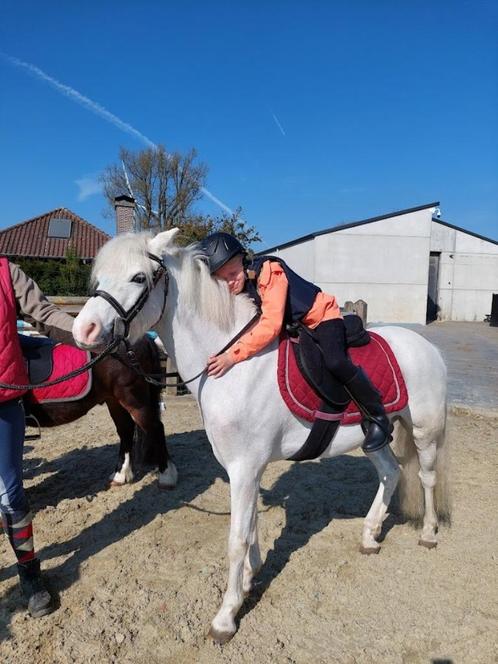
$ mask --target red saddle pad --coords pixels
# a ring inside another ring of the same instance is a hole
[[[30,393],[30,399],[36,403],[59,402],[72,401],[80,399],[87,395],[91,388],[92,382],[91,370],[88,370],[70,379],[51,387],[33,389]],[[47,381],[52,381],[85,365],[90,359],[90,353],[68,345],[63,344],[59,344],[53,347],[53,370]]]
[[[379,335],[373,332],[369,332],[371,340],[369,344],[360,347],[347,349],[353,363],[362,367],[381,394],[383,403],[387,413],[397,412],[405,408],[408,402],[408,396],[404,379],[396,359],[387,341]],[[278,383],[282,397],[289,408],[295,415],[308,421],[313,422],[320,410],[322,399],[312,389],[303,377],[296,362],[290,339],[286,337],[280,340],[279,346],[278,369]],[[355,403],[351,402],[341,417],[341,424],[351,425],[360,423],[362,417]]]

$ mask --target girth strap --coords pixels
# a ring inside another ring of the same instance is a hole
[[[339,426],[342,414],[324,402],[317,414],[311,430],[306,440],[301,448],[293,455],[288,460],[301,461],[314,459],[320,456],[326,450],[334,436]]]

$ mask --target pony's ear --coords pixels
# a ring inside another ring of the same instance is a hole
[[[149,250],[153,253],[158,255],[162,255],[167,247],[172,245],[174,241],[175,236],[179,233],[180,229],[175,227],[163,232],[158,234],[149,241]]]

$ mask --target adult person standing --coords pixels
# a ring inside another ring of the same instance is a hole
[[[52,599],[44,583],[40,570],[40,562],[35,553],[33,536],[32,517],[23,485],[22,468],[25,422],[21,391],[0,388],[0,506],[3,527],[16,557],[21,591],[28,604],[29,613],[34,617],[46,615],[54,609]],[[17,313],[21,312],[34,320],[37,330],[60,342],[74,343],[71,333],[73,318],[48,301],[35,282],[31,279],[17,266],[4,257],[0,257],[0,383],[26,385],[29,381],[17,333]]]

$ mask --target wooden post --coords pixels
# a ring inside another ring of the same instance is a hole
[[[367,323],[367,303],[362,300],[358,300],[355,302],[349,301],[345,302],[343,309],[344,313],[354,313],[358,315],[362,320],[364,327]]]
[[[172,395],[176,396],[178,391],[177,385],[178,383],[178,377],[177,368],[175,363],[169,356],[166,362],[166,371],[169,375],[169,373],[175,373],[175,375],[167,377],[167,382],[175,385],[165,388],[166,394],[168,395]]]

